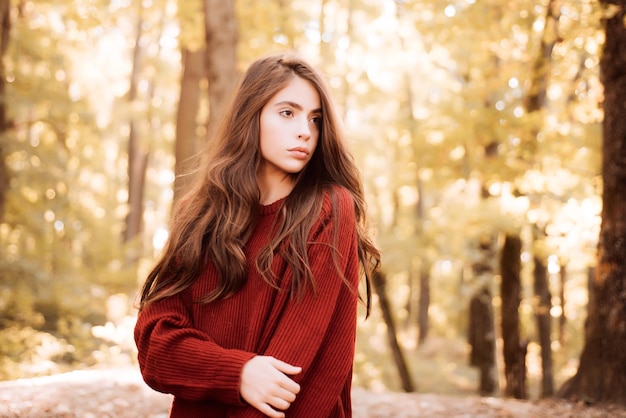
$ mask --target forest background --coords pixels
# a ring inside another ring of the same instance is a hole
[[[0,181],[0,378],[9,379],[50,374],[80,368],[135,364],[132,336],[137,288],[164,244],[170,210],[179,190],[183,190],[187,160],[207,139],[223,98],[252,59],[281,50],[296,50],[323,71],[340,106],[354,154],[364,177],[371,228],[383,253],[383,267],[375,282],[374,309],[370,319],[360,318],[354,384],[371,390],[412,391],[458,394],[477,393],[535,398],[549,395],[576,372],[584,342],[584,326],[601,224],[602,200],[601,154],[603,89],[598,76],[604,34],[602,19],[615,15],[617,9],[593,0],[500,1],[496,0],[385,0],[251,1],[99,0],[3,1],[3,91]],[[521,374],[507,373],[507,340],[523,350]],[[226,44],[207,53],[207,43],[218,41]]]

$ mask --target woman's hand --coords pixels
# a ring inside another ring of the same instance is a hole
[[[300,390],[300,386],[287,376],[301,373],[301,367],[294,366],[269,356],[256,356],[245,364],[242,371],[240,393],[243,399],[249,404],[271,418],[282,418],[286,415],[282,411],[287,410],[296,397]]]

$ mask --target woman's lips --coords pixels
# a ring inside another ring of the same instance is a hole
[[[307,158],[309,154],[308,150],[305,148],[300,147],[296,147],[288,150],[291,154],[295,156],[296,158],[303,159]]]

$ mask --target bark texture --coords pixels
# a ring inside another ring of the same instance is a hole
[[[603,199],[602,222],[598,247],[598,262],[591,286],[587,320],[585,330],[585,342],[577,372],[561,389],[560,395],[569,398],[581,399],[587,402],[612,403],[626,405],[626,321],[626,192],[624,186],[626,182],[626,109],[626,30],[624,22],[626,15],[626,0],[602,1],[604,5],[614,4],[619,6],[616,14],[605,21],[605,43],[600,62],[601,78],[605,89],[602,155]]]
[[[139,235],[143,228],[143,199],[148,158],[148,153],[144,148],[139,130],[138,123],[132,115],[129,122],[128,155],[128,213],[126,217],[126,226],[123,235],[123,242],[126,243],[132,240]],[[129,83],[129,88],[127,99],[131,106],[138,98],[138,86],[140,79],[140,73],[142,53],[141,43],[143,19],[139,17],[136,23],[136,35],[135,44],[132,53],[132,68]],[[138,254],[132,254],[131,260],[135,259]]]
[[[527,343],[521,339],[520,328],[519,307],[521,300],[521,292],[522,288],[520,275],[521,263],[520,259],[522,243],[520,236],[506,235],[502,251],[500,268],[502,277],[500,291],[502,300],[501,317],[501,322],[503,345],[503,351],[506,385],[505,396],[521,399],[527,399],[526,376],[526,366],[525,362],[527,350]]]
[[[535,315],[537,323],[538,337],[541,353],[542,370],[541,393],[541,397],[548,397],[554,395],[554,383],[551,341],[552,326],[551,307],[552,309],[551,296],[548,283],[548,273],[546,263],[538,256],[534,256],[534,283],[535,305]]]
[[[191,174],[196,162],[195,157],[201,149],[201,142],[198,135],[198,116],[201,100],[202,82],[205,78],[205,69],[204,60],[206,52],[202,50],[193,51],[183,48],[181,56],[183,70],[182,74],[176,124],[175,165],[174,202],[177,202],[187,189],[192,178]]]
[[[471,297],[469,309],[468,342],[471,348],[470,357],[470,365],[477,367],[480,374],[479,393],[486,396],[493,395],[499,390],[496,356],[496,337],[493,304],[493,296],[490,283],[492,283],[495,272],[493,261],[497,252],[496,247],[497,241],[492,233],[484,233],[477,240],[475,244],[479,255],[472,265],[472,269],[475,281],[482,283]]]
[[[222,116],[223,111],[238,81],[237,64],[237,30],[234,0],[204,0],[205,12],[206,70],[209,93],[209,113],[207,133],[210,138]]]
[[[477,367],[480,373],[479,384],[479,394],[486,396],[494,395],[498,389],[497,371],[495,357],[495,346],[494,317],[491,292],[487,286],[485,286],[475,293],[470,302],[469,313],[469,330],[468,341],[471,347],[470,358],[470,365]]]
[[[425,341],[428,335],[430,323],[429,318],[429,311],[431,294],[430,289],[430,264],[425,264],[427,265],[420,268],[419,277],[419,290],[418,313],[418,345],[422,345]]]

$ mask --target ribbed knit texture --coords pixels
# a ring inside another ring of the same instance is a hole
[[[234,296],[207,304],[192,303],[214,289],[218,280],[215,268],[211,264],[188,291],[150,305],[140,313],[135,330],[135,340],[138,348],[140,368],[146,383],[156,390],[175,395],[170,417],[264,417],[262,413],[241,401],[239,391],[241,371],[245,363],[256,355],[268,355],[303,368],[302,372],[292,378],[301,385],[301,391],[287,412],[287,417],[302,418],[351,417],[351,383],[355,344],[358,274],[358,265],[354,205],[348,190],[335,186],[334,191],[337,216],[333,215],[331,193],[326,193],[318,222],[312,227],[308,247],[308,254],[316,284],[316,292],[308,288],[301,301],[289,298],[291,271],[284,260],[275,257],[272,267],[278,278],[279,291],[268,285],[257,272],[253,261],[257,253],[268,241],[271,225],[283,201],[261,207],[257,228],[245,248],[249,263],[249,277],[243,288]],[[338,235],[336,255],[340,268],[351,285],[352,290],[343,282],[335,267],[332,252],[336,227]]]

